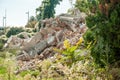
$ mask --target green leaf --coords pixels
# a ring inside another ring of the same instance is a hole
[[[66,50],[65,51],[64,50],[62,54],[67,55],[71,54]]]
[[[74,52],[77,48],[77,46],[74,46],[70,47],[70,53]]]

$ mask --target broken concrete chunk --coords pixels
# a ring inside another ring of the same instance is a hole
[[[47,38],[47,44],[49,45],[53,45],[53,44],[55,41],[55,36],[50,36],[52,37]]]

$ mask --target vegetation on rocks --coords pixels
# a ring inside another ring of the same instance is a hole
[[[20,34],[19,33],[24,31],[22,27],[20,28],[16,27],[12,27],[12,29],[11,27],[9,31],[8,29],[8,32],[6,34],[7,37],[11,37],[9,36],[14,35]]]
[[[16,27],[8,28],[5,36],[3,33],[0,33],[0,47],[0,80],[119,80],[120,78],[120,42],[120,1],[118,0],[76,0],[75,7],[76,8],[77,8],[82,12],[86,13],[87,14],[86,21],[82,20],[81,16],[83,15],[78,16],[77,14],[78,19],[75,15],[68,16],[70,15],[64,16],[59,16],[56,18],[52,18],[50,17],[54,17],[56,4],[57,5],[63,0],[43,0],[42,3],[40,7],[35,10],[39,12],[39,14],[37,14],[36,18],[34,17],[32,16],[26,26],[27,29],[20,28]],[[44,23],[43,27],[39,32],[35,33],[36,32],[35,25],[39,26],[40,20],[38,23],[36,19],[37,17],[38,21],[39,20],[47,18],[51,18],[43,21]],[[11,35],[15,35],[15,37],[8,39]],[[88,28],[86,32],[86,24]],[[7,43],[7,47],[2,47],[6,45]],[[72,5],[72,0],[70,0],[70,1]],[[84,30],[83,32],[81,31]],[[16,48],[18,47],[19,49]]]

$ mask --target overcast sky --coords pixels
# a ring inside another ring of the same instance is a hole
[[[4,14],[5,16],[5,10],[6,8],[7,16],[7,26],[24,26],[27,22],[27,16],[26,12],[28,11],[30,12],[30,16],[33,16],[31,15],[35,16],[35,9],[41,5],[41,1],[43,0],[0,0],[0,26],[4,25],[3,24],[3,20],[2,22],[3,18]],[[66,13],[69,8],[71,8],[71,6],[69,2],[69,0],[63,0],[56,8],[56,15],[60,14],[61,13]],[[74,0],[73,0],[74,2],[76,1]]]

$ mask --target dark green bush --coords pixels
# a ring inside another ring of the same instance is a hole
[[[23,28],[19,27],[21,28],[17,27],[14,27],[10,28],[11,29],[7,32],[6,36],[9,37],[12,35],[14,35],[19,34],[19,33],[24,31]]]
[[[18,38],[25,39],[24,35],[22,34],[21,34],[17,36],[20,37]]]
[[[83,36],[85,40],[85,44],[89,44],[92,40],[93,42],[95,38],[94,35],[96,34],[93,34],[93,33],[90,29],[88,30],[87,31],[84,35],[85,36]]]
[[[107,13],[107,10],[103,12],[101,11],[97,12],[93,15],[89,15],[86,19],[86,22],[89,29],[85,35],[84,34],[84,39],[85,39],[87,43],[92,42],[91,46],[90,50],[91,48],[91,54],[93,57],[96,63],[103,67],[104,66],[108,65],[109,64],[113,64],[118,61],[120,60],[120,3],[116,3],[114,6],[113,4],[109,2],[110,3],[105,3],[110,7]],[[109,6],[112,5],[111,7]],[[103,5],[105,5],[104,3]]]
[[[4,39],[0,39],[0,50],[3,49],[4,43],[5,43]]]

